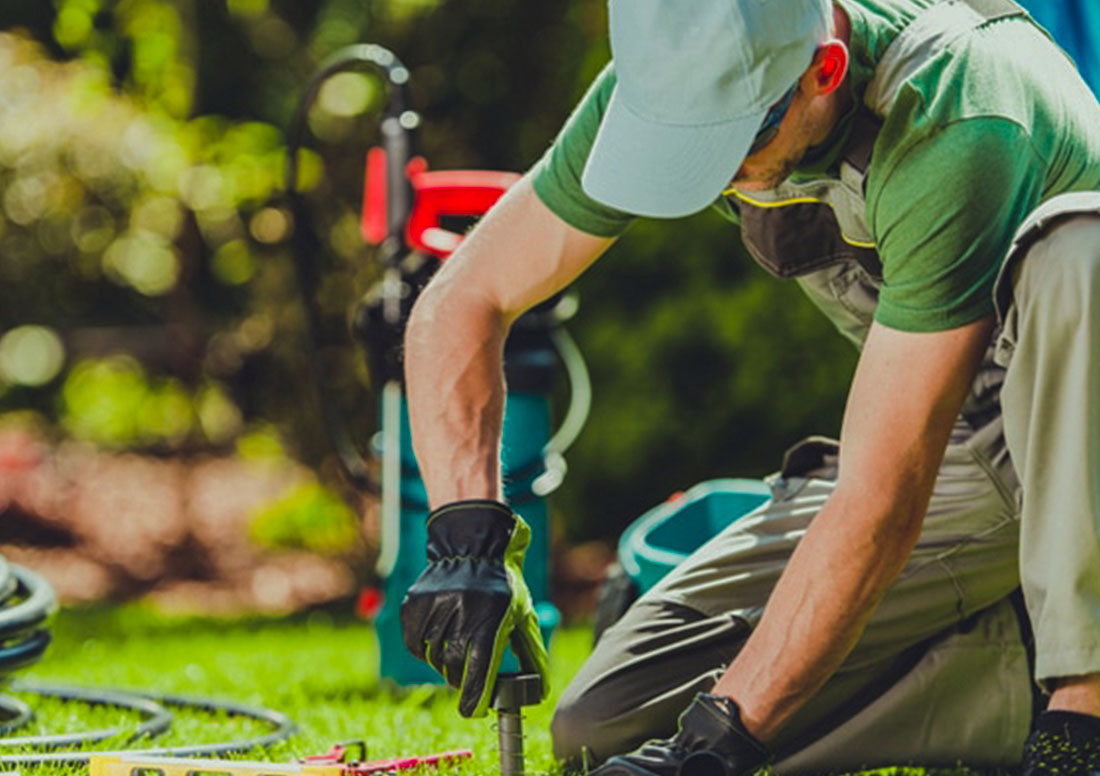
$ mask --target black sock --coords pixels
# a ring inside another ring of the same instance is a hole
[[[1048,710],[1041,713],[1035,720],[1034,729],[1070,737],[1077,737],[1082,735],[1092,737],[1100,736],[1100,716],[1096,716],[1077,712],[1057,710]]]
[[[1025,747],[1023,766],[1023,776],[1090,776],[1100,769],[1100,717],[1068,711],[1044,711],[1036,719]]]

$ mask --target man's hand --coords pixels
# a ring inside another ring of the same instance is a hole
[[[547,656],[529,592],[522,576],[523,559],[530,540],[530,528],[504,504],[491,500],[466,500],[446,505],[434,511],[428,518],[428,566],[406,594],[400,612],[405,644],[414,656],[425,661],[442,674],[449,684],[461,690],[459,710],[464,717],[485,716],[506,645],[510,642],[524,672],[536,672],[542,676],[544,692],[548,686]]]
[[[743,728],[736,705],[727,698],[699,693],[681,716],[677,734],[670,739],[649,741],[631,753],[614,757],[591,773],[591,776],[748,776],[770,761],[770,752]]]

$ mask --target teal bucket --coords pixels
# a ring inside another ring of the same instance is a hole
[[[730,478],[704,481],[646,512],[631,524],[621,537],[618,550],[620,566],[636,585],[639,593],[646,592],[693,552],[734,522],[751,512],[770,498],[772,492],[762,480]]]

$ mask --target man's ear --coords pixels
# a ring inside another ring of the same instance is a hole
[[[807,84],[815,95],[820,96],[834,92],[843,82],[848,72],[849,60],[849,53],[846,45],[841,41],[834,39],[820,45],[815,53],[813,62],[807,73],[809,83]]]

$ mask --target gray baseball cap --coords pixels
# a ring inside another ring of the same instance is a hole
[[[674,218],[698,211],[714,201],[740,167],[770,107],[782,98],[809,66],[817,46],[829,37],[832,25],[832,0],[609,0],[610,41],[617,81],[581,178],[584,191],[599,202],[633,214]]]

